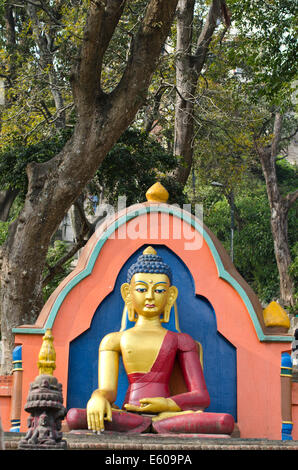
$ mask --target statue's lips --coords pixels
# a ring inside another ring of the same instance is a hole
[[[145,307],[150,308],[154,308],[155,306],[155,304],[145,304]]]

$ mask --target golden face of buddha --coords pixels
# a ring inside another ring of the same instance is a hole
[[[131,280],[130,288],[132,300],[135,312],[139,315],[153,316],[161,314],[163,312],[168,300],[170,283],[167,275],[163,274],[141,273],[136,273]]]
[[[135,319],[135,313],[139,316],[144,316],[148,318],[159,316],[164,312],[164,317],[163,321],[167,322],[169,319],[170,310],[176,299],[178,294],[178,290],[175,286],[171,286],[168,276],[165,274],[151,273],[135,273],[132,278],[130,284],[125,283],[121,287],[121,292],[128,309],[130,320]]]

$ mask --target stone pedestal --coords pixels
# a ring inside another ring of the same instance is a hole
[[[62,439],[61,422],[64,418],[66,414],[66,410],[63,405],[62,386],[53,375],[45,375],[43,374],[38,376],[30,386],[27,402],[24,409],[30,414],[28,421],[28,430],[26,435],[19,443],[18,448],[22,450],[40,450],[44,449],[63,450],[67,448],[67,442]]]

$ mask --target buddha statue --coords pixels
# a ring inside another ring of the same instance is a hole
[[[196,343],[189,334],[169,331],[163,325],[169,321],[171,310],[177,299],[178,291],[172,283],[172,271],[152,247],[148,247],[132,266],[128,269],[127,280],[121,287],[121,294],[126,306],[129,321],[135,322],[133,327],[106,335],[102,340],[99,347],[98,380],[98,387],[92,394],[87,404],[87,410],[70,409],[67,418],[70,429],[86,427],[95,432],[109,431],[138,432],[152,431],[162,433],[169,432],[226,435],[230,435],[234,427],[234,419],[230,414],[203,412],[211,404]],[[129,382],[125,399],[121,410],[116,408],[114,404],[117,394],[120,353]],[[169,384],[176,358],[178,360],[186,387],[184,392],[171,395]]]

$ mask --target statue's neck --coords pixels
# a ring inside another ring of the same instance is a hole
[[[145,317],[141,315],[139,315],[135,326],[136,328],[149,329],[159,329],[163,328],[160,321],[160,316],[155,316],[151,318]]]

